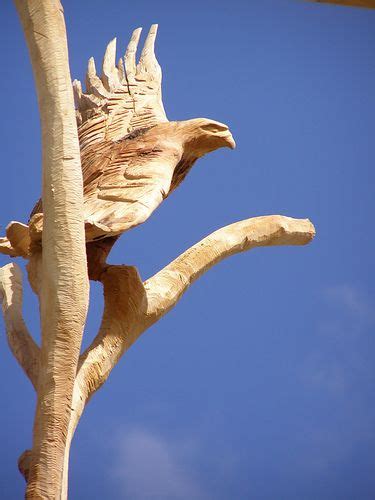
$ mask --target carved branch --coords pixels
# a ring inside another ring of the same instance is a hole
[[[147,304],[146,293],[141,279],[135,267],[121,266],[107,266],[100,278],[104,288],[104,310],[102,322],[98,333],[90,347],[80,356],[80,367],[76,378],[81,381],[81,387],[86,400],[90,398],[95,391],[101,387],[122,355],[135,341],[139,336],[149,325],[147,318]]]
[[[12,246],[8,238],[4,237],[0,237],[0,254],[9,255],[7,256],[16,257],[18,256],[18,252]]]
[[[27,257],[29,253],[30,240],[29,231],[29,227],[22,223],[15,221],[11,221],[8,225],[6,229],[6,237],[0,237],[0,253],[8,255],[12,257]]]
[[[154,322],[169,311],[176,304],[188,287],[210,268],[229,256],[261,246],[304,245],[310,242],[316,233],[314,227],[308,219],[304,220],[296,219],[278,215],[253,218],[238,222],[222,228],[208,236],[189,249],[151,278],[145,282],[148,306],[147,313],[148,318]]]
[[[61,498],[63,470],[66,452],[66,438],[69,425],[72,398],[79,354],[88,304],[88,284],[83,214],[83,188],[79,146],[72,87],[68,59],[68,52],[63,9],[59,0],[15,0],[29,50],[37,90],[42,132],[43,164],[43,199],[44,217],[40,299],[42,340],[41,353],[41,374],[38,385],[38,398],[34,429],[32,457],[26,496],[30,498]]]
[[[23,297],[22,280],[22,274],[21,270],[17,264],[12,263],[0,268],[0,301],[2,301],[2,307],[9,346],[16,359],[30,380],[36,390],[38,381],[40,357],[40,350],[30,334],[24,321],[22,313],[22,301]]]
[[[99,278],[104,287],[105,308],[101,327],[97,336],[91,345],[80,358],[80,367],[78,376],[81,380],[85,399],[89,399],[96,390],[105,382],[113,368],[123,354],[147,328],[157,321],[175,305],[189,286],[210,268],[225,258],[240,252],[263,246],[290,245],[304,245],[310,242],[316,233],[310,220],[302,220],[281,216],[266,216],[249,219],[235,223],[220,229],[208,236],[192,247],[143,284],[136,268],[124,266],[108,266]]]
[[[30,239],[29,233],[29,229],[28,225],[15,221],[11,221],[8,225],[6,229],[6,236],[9,241],[11,245],[15,250],[18,256],[27,257],[29,253]]]

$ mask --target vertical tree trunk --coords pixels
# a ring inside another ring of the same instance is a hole
[[[37,89],[42,131],[43,163],[43,202],[44,212],[43,247],[39,297],[40,301],[42,336],[40,373],[37,390],[37,405],[34,428],[32,456],[26,496],[31,499],[61,499],[64,459],[69,445],[67,441],[73,390],[84,325],[88,306],[88,284],[83,216],[82,175],[80,165],[80,154],[69,67],[66,34],[63,10],[59,0],[14,0],[23,26],[30,54]]]

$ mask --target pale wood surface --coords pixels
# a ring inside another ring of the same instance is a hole
[[[67,429],[69,425],[71,403],[77,364],[88,305],[88,283],[84,232],[82,178],[79,145],[69,67],[65,24],[62,6],[58,0],[15,0],[29,50],[37,91],[42,131],[43,191],[43,204],[45,208],[41,273],[40,303],[42,339],[37,396],[37,406],[34,426],[32,459],[28,478],[26,498],[61,498],[61,493]]]
[[[6,328],[8,343],[11,350],[16,359],[30,380],[36,390],[37,389],[39,372],[40,354],[40,349],[34,341],[29,332],[23,318],[22,309],[23,294],[22,279],[22,271],[16,263],[11,263],[0,268],[0,301],[2,305],[3,314]]]
[[[154,53],[157,25],[152,25],[138,63],[136,63],[136,52],[141,28],[134,31],[124,57],[115,66],[116,39],[109,43],[104,57],[101,76],[97,76],[94,59],[90,58],[86,79],[86,93],[82,92],[80,81],[73,81],[75,96],[84,188],[84,216],[87,242],[118,235],[145,221],[159,205],[184,179],[196,161],[204,155],[221,147],[235,148],[235,143],[227,126],[214,120],[202,118],[169,123],[165,114],[161,96],[161,70]],[[40,199],[31,213],[30,232],[27,225],[12,221],[8,226],[7,239],[0,240],[0,252],[15,256],[29,257],[30,239],[37,243],[42,238],[43,220],[43,207]]]
[[[237,253],[263,246],[290,245],[304,245],[310,242],[315,234],[315,229],[309,220],[294,219],[277,215],[249,219],[235,223],[220,229],[205,238],[189,249],[154,276],[143,283],[136,268],[127,266],[105,266],[100,279],[104,287],[105,308],[100,331],[90,347],[81,355],[79,375],[84,381],[83,389],[87,399],[102,385],[122,355],[143,332],[175,306],[178,301],[191,284],[210,268],[225,258]]]
[[[154,51],[158,25],[152,25],[137,64],[136,54],[141,28],[134,31],[123,59],[121,57],[116,67],[116,38],[109,43],[104,56],[101,76],[97,75],[94,59],[89,60],[86,78],[86,93],[82,92],[81,82],[74,80],[74,86],[84,186],[84,211],[87,243],[99,238],[116,236],[144,222],[160,204],[183,180],[197,159],[218,148],[236,146],[227,125],[208,119],[201,119],[173,122],[167,120],[161,97],[161,85],[162,73]],[[42,203],[38,202],[31,214],[32,224],[38,232],[42,231],[42,218],[34,216],[42,211]]]
[[[20,256],[17,251],[11,244],[11,243],[7,237],[0,237],[0,253],[6,255],[13,257]]]

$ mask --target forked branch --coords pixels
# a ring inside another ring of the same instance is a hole
[[[2,307],[6,328],[8,343],[11,350],[16,359],[30,380],[36,390],[39,373],[40,350],[30,334],[24,321],[22,313],[22,304],[23,294],[21,269],[14,262],[0,268],[0,302],[2,302]]]
[[[137,339],[144,331],[175,306],[189,286],[210,268],[225,258],[240,252],[263,246],[290,245],[303,245],[309,243],[315,235],[315,229],[310,221],[297,219],[277,215],[252,218],[223,227],[205,238],[189,249],[143,284],[136,269],[132,267],[120,266],[107,266],[101,277],[104,288],[105,307],[102,324],[98,334],[91,345],[80,358],[79,377],[87,400],[103,384],[122,355]]]

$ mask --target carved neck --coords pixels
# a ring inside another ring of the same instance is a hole
[[[175,167],[171,183],[171,187],[169,193],[173,191],[185,178],[198,158],[190,154],[186,154],[184,153],[181,159]]]

